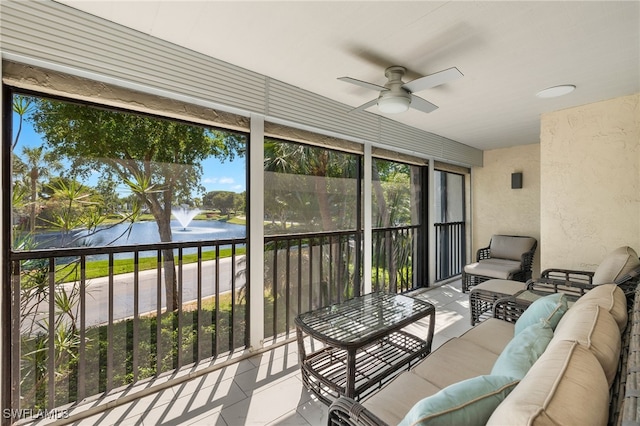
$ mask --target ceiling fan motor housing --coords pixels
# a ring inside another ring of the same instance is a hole
[[[386,90],[381,91],[377,102],[379,110],[384,113],[397,113],[406,111],[408,109],[411,102],[411,95],[407,90],[402,87],[404,83],[403,84],[402,78],[407,70],[401,66],[393,66],[385,69],[385,75],[388,80],[385,86]]]
[[[406,68],[401,66],[391,66],[385,69],[385,75],[388,79],[388,83],[399,83],[400,85],[405,84],[402,82],[402,78],[406,72]]]

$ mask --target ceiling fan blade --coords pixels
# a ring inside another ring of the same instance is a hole
[[[385,87],[359,80],[348,77],[341,77],[337,79],[346,82],[363,87],[369,89],[377,91],[383,90],[387,90]]]
[[[429,113],[439,108],[435,105],[415,95],[411,95],[411,100],[410,107],[417,110],[427,113]]]
[[[463,75],[457,68],[454,67],[422,77],[405,84],[402,87],[412,93],[428,89],[457,79],[463,76]]]
[[[364,110],[372,106],[377,104],[378,99],[376,98],[351,110],[348,112],[350,113]]]

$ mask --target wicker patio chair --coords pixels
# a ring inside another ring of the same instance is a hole
[[[512,280],[524,282],[531,278],[533,260],[538,241],[534,238],[526,236],[494,235],[491,239],[489,246],[477,250],[476,262],[465,266],[462,275],[462,291],[466,293],[472,287],[488,280],[495,279]]]
[[[576,299],[597,285],[608,283],[617,283],[628,296],[634,292],[640,276],[640,261],[636,252],[631,247],[623,246],[614,250],[605,257],[598,267],[595,272],[565,269],[547,269],[541,273],[540,278],[530,280],[526,283],[510,280],[488,280],[476,286],[470,291],[469,298],[470,302],[471,324],[476,324],[493,309],[495,302],[499,299],[515,295],[525,290],[532,290],[534,294],[540,294],[562,292],[568,295],[571,299]]]
[[[361,405],[353,399],[345,397],[341,397],[333,402],[329,408],[328,425],[331,426],[377,426],[384,425],[387,424],[373,414],[368,411]]]

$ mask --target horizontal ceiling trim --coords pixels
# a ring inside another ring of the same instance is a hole
[[[482,151],[426,131],[419,130],[368,112],[349,113],[351,107],[299,88],[199,53],[52,1],[24,2],[0,2],[0,49],[3,57],[40,66],[48,64],[55,70],[66,69],[75,75],[84,76],[94,73],[98,80],[178,99],[194,99],[200,104],[219,105],[221,110],[247,115],[256,114],[341,135],[348,139],[364,140],[376,145],[422,156],[471,165],[482,165]]]
[[[9,61],[2,60],[2,82],[14,88],[77,100],[95,103],[138,112],[163,116],[200,124],[245,132],[249,132],[250,128],[249,118],[231,113],[219,111],[208,107],[187,103],[174,99],[138,92],[115,85],[111,85],[84,78]]]
[[[420,166],[425,166],[429,164],[429,160],[425,158],[419,157],[390,150],[384,148],[372,147],[372,156],[379,159],[395,161],[408,164]]]
[[[265,136],[277,139],[285,139],[289,141],[312,145],[337,149],[343,151],[359,154],[364,153],[364,145],[360,143],[313,132],[268,121],[265,121]]]
[[[444,163],[437,160],[434,164],[435,171],[436,170],[464,175],[472,173],[471,172],[470,168],[459,166],[453,165],[449,163]]]

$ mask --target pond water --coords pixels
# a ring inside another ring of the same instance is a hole
[[[58,248],[83,246],[87,247],[134,245],[139,244],[151,244],[161,242],[156,222],[151,221],[133,223],[129,232],[129,224],[119,224],[112,227],[102,227],[93,235],[87,237],[87,231],[79,231],[74,234],[72,243],[65,242],[60,232],[44,232],[36,235],[36,240],[39,248]],[[242,225],[231,224],[214,220],[208,221],[194,220],[185,228],[176,220],[171,220],[173,242],[212,240],[235,239],[246,237],[246,227]],[[124,253],[114,256],[118,258],[127,258],[132,257],[132,253]],[[91,256],[92,259],[98,259],[107,256]],[[190,253],[186,249],[184,253]]]

